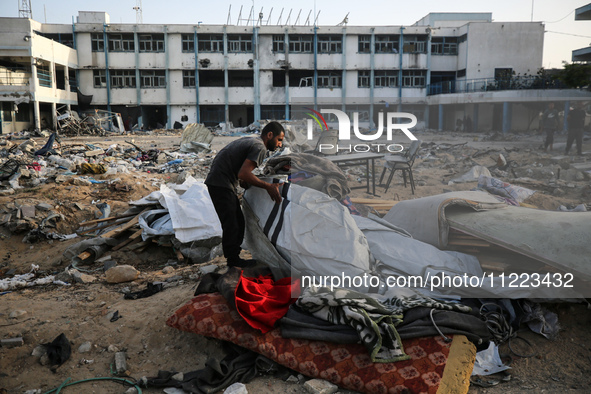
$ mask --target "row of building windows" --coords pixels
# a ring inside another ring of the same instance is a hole
[[[110,82],[111,88],[136,88],[137,86],[135,70],[110,70]],[[140,88],[161,88],[166,87],[166,79],[164,70],[139,70]],[[399,70],[375,70],[374,75],[374,88],[391,88],[399,86]],[[331,71],[318,71],[317,82],[319,88],[342,88],[342,71],[338,70]],[[223,70],[199,70],[200,87],[223,87],[225,82]],[[426,70],[402,70],[402,87],[426,87]],[[228,85],[232,87],[252,87],[254,83],[252,71],[235,70],[229,73]],[[308,70],[293,70],[290,75],[289,86],[294,87],[305,87],[314,86],[314,79],[313,72]],[[107,86],[106,70],[93,70],[94,87],[100,88]],[[183,70],[183,87],[190,88],[196,87],[196,79],[195,70]],[[371,74],[369,70],[358,70],[358,88],[370,88]],[[273,71],[273,87],[285,87],[285,71]]]
[[[110,82],[111,88],[136,88],[137,86],[136,75],[135,70],[110,70]],[[166,79],[164,70],[140,70],[140,88],[162,88],[166,87]],[[107,83],[106,70],[93,70],[93,77],[94,87],[106,87]]]
[[[107,33],[107,40],[108,50],[112,52],[135,52],[135,42],[133,33]],[[437,55],[457,55],[459,41],[457,37],[433,37],[431,43],[431,53]],[[214,52],[223,53],[224,49],[223,34],[198,34],[197,46],[198,52]],[[163,52],[165,47],[163,34],[138,34],[138,52]],[[288,53],[313,53],[314,35],[288,35]],[[374,53],[399,53],[400,35],[374,35]],[[342,53],[342,35],[317,35],[317,52],[330,54],[335,53]],[[228,34],[228,53],[252,52],[253,46],[251,34]],[[428,35],[405,35],[403,39],[403,53],[426,53],[428,42]],[[182,52],[195,52],[195,38],[193,34],[182,34],[181,42]],[[358,53],[371,53],[371,35],[358,35]],[[92,33],[91,38],[92,51],[104,51],[105,42],[101,33]],[[285,52],[285,35],[273,35],[272,52]]]

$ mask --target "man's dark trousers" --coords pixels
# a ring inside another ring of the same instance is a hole
[[[245,220],[241,208],[239,200],[234,191],[226,188],[213,186],[208,186],[208,190],[221,224],[223,232],[222,239],[222,244],[224,255],[229,264],[238,262],[245,231]]]

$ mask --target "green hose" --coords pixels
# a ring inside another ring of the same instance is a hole
[[[143,394],[139,386],[133,382],[122,378],[112,377],[99,377],[97,378],[91,378],[70,383],[66,383],[72,379],[68,377],[58,388],[51,390],[43,394],[50,394],[52,393],[59,394],[63,388],[75,385],[81,383],[92,381],[103,380],[110,380],[119,382],[127,384],[136,388],[138,394]]]

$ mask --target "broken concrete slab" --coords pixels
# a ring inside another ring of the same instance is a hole
[[[338,392],[338,386],[335,385],[325,380],[317,379],[311,379],[304,384],[304,388],[310,393],[315,394],[332,394]]]
[[[36,214],[36,211],[34,206],[28,205],[23,205],[20,210],[23,218],[34,218]]]
[[[133,267],[129,265],[123,265],[117,266],[109,269],[105,272],[107,283],[120,283],[129,282],[135,280],[139,275],[139,271]]]

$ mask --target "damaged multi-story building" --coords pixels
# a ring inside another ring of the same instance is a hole
[[[107,12],[80,12],[72,25],[43,24],[25,18],[0,18],[0,95],[3,133],[25,129],[56,126],[60,107],[81,111],[99,109],[120,114],[127,127],[134,125],[146,129],[198,122],[208,125],[230,122],[235,126],[245,126],[259,119],[301,119],[305,107],[340,109],[346,113],[358,112],[361,120],[370,125],[384,111],[410,112],[418,118],[418,127],[440,130],[457,129],[459,119],[465,128],[468,120],[472,130],[528,130],[533,128],[545,101],[561,102],[568,111],[570,100],[588,97],[588,93],[563,89],[537,74],[542,65],[544,26],[542,22],[493,22],[491,13],[432,13],[410,26],[356,26],[272,25],[260,23],[249,25],[124,24],[111,22]]]

